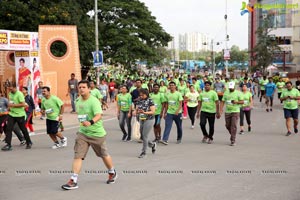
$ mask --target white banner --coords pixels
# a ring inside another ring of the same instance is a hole
[[[0,50],[38,50],[39,45],[38,38],[38,33],[36,32],[29,32],[17,31],[1,30],[0,28]]]

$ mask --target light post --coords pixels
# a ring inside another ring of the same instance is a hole
[[[220,44],[219,42],[215,43],[214,44],[214,40],[212,38],[210,44],[211,48],[211,52],[212,62],[212,67],[213,79],[215,79],[215,56],[214,49],[214,45],[218,45]],[[204,42],[203,45],[209,45],[208,43]]]
[[[90,10],[89,12],[85,13],[90,16],[90,19],[95,16],[95,49],[96,55],[98,55],[99,47],[99,41],[98,24],[98,13],[102,10],[98,10],[98,0],[95,0],[94,3],[94,10]],[[97,86],[100,82],[99,77],[100,71],[99,67],[98,69],[97,67],[96,74],[96,76]]]

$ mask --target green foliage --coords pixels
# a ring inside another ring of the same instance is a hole
[[[137,0],[98,0],[98,9],[102,11],[98,13],[99,25],[99,43],[100,49],[104,51],[104,60],[110,60],[112,64],[117,63],[125,64],[129,67],[136,59],[145,60],[149,60],[149,62],[159,62],[165,54],[160,50],[171,40],[171,36],[163,30],[161,26],[151,14],[145,4]],[[94,0],[2,0],[0,4],[0,25],[1,29],[28,31],[38,31],[38,25],[48,24],[53,25],[77,25],[81,64],[88,66],[92,64],[92,56],[91,52],[95,50],[95,27],[94,20],[90,20],[86,13],[90,10],[94,9]]]
[[[261,67],[262,65],[264,72],[266,67],[267,67],[274,62],[273,61],[274,55],[276,51],[280,51],[280,49],[277,44],[275,38],[271,37],[269,34],[271,30],[271,23],[269,15],[263,22],[262,26],[258,28],[256,32],[258,39],[257,45],[255,46],[253,50],[255,54],[254,59],[257,63],[257,67]]]

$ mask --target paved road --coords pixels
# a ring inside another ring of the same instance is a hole
[[[273,113],[267,113],[257,101],[252,117],[253,125],[253,131],[244,135],[238,135],[236,147],[229,147],[229,136],[224,126],[224,116],[216,121],[215,142],[211,145],[201,143],[202,136],[198,125],[194,130],[190,129],[189,120],[184,120],[184,136],[182,144],[175,144],[176,140],[175,126],[172,131],[168,147],[159,145],[156,155],[148,154],[147,158],[141,159],[137,158],[142,146],[135,142],[121,142],[121,133],[115,118],[109,119],[114,116],[112,110],[106,114],[105,127],[108,133],[108,143],[109,151],[113,158],[119,177],[114,185],[109,185],[105,183],[107,177],[103,163],[90,151],[84,163],[82,173],[79,177],[79,189],[74,191],[62,191],[59,187],[69,179],[72,159],[75,134],[78,125],[69,125],[64,133],[68,138],[69,146],[65,148],[54,150],[50,148],[52,144],[46,134],[37,135],[32,137],[34,144],[33,149],[26,150],[18,146],[18,141],[14,140],[14,150],[10,152],[0,152],[0,200],[37,199],[117,199],[128,199],[132,200],[139,199],[169,199],[238,200],[283,200],[300,200],[300,175],[299,168],[300,136],[294,134],[289,137],[284,136],[286,132],[283,119],[283,113],[280,105],[276,104]],[[68,122],[75,121],[75,116],[68,115]]]

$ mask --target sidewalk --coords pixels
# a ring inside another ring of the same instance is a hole
[[[77,114],[71,114],[71,108],[72,107],[68,106],[66,108],[65,106],[65,111],[63,117],[63,122],[64,128],[74,127],[75,126],[79,126],[79,124],[77,118]],[[46,132],[46,119],[42,120],[41,121],[40,117],[35,117],[33,120],[33,125],[35,132],[36,133]],[[103,111],[103,118],[104,120],[114,118],[116,117],[116,104],[115,102],[113,103],[108,103],[109,107],[108,109]]]

